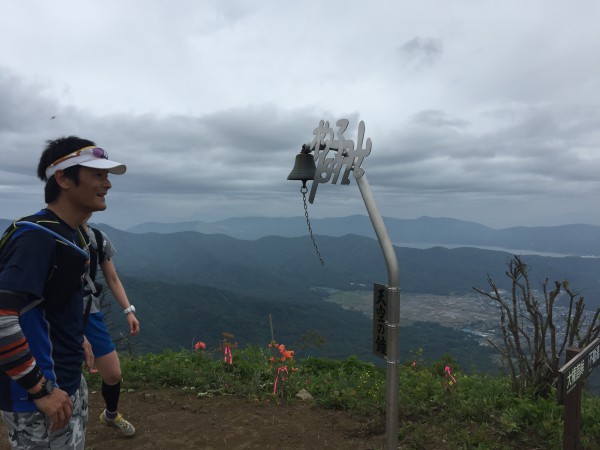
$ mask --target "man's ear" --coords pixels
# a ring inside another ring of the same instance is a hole
[[[58,185],[62,189],[68,190],[72,185],[73,180],[65,175],[64,171],[59,169],[55,172],[54,176]]]

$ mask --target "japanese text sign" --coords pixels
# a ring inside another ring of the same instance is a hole
[[[563,367],[559,369],[559,399],[563,399],[568,394],[582,381],[589,375],[593,368],[600,364],[600,338],[597,338],[587,346],[576,356],[566,363]]]
[[[388,310],[388,291],[386,286],[375,283],[374,288],[373,313],[373,353],[378,356],[385,358],[387,357],[387,332]]]

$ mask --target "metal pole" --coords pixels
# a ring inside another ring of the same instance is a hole
[[[356,180],[385,258],[388,273],[389,295],[388,336],[386,386],[386,450],[396,450],[398,446],[398,395],[399,333],[400,301],[398,261],[391,241],[367,180],[366,173]]]

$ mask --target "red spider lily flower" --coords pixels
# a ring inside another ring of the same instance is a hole
[[[232,365],[232,354],[231,350],[229,346],[226,346],[224,349],[224,362],[229,364]]]
[[[453,383],[457,383],[457,381],[455,377],[451,374],[451,369],[449,365],[446,365],[444,369],[446,379],[449,383],[451,386]],[[449,381],[448,378],[451,378],[452,381]]]
[[[195,351],[201,350],[205,350],[206,346],[206,344],[204,342],[200,341],[198,341],[194,346]]]

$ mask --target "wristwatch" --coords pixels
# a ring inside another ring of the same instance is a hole
[[[129,313],[130,312],[135,312],[136,310],[134,306],[132,305],[129,306],[129,307],[123,310],[123,311],[125,315]]]
[[[54,389],[54,385],[53,384],[50,380],[47,379],[43,382],[41,390],[38,392],[33,394],[29,393],[27,399],[29,401],[31,401],[39,399],[52,393]]]

